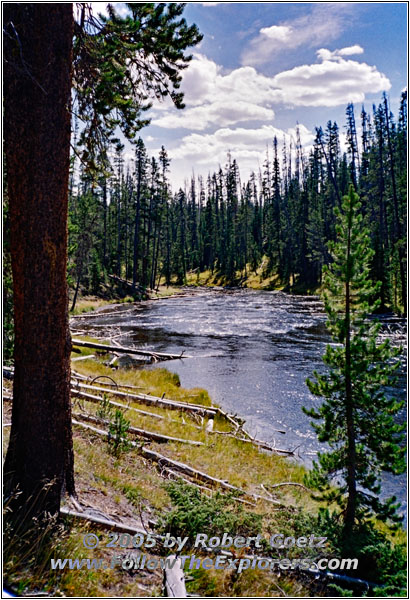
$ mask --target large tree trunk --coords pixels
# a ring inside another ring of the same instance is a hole
[[[4,88],[4,127],[11,228],[11,250],[14,292],[15,342],[15,370],[11,435],[5,462],[5,481],[7,494],[19,488],[18,504],[31,514],[56,513],[59,509],[62,491],[74,493],[73,458],[70,399],[70,337],[68,323],[68,297],[66,281],[67,243],[67,221],[70,133],[70,104],[73,24],[72,5],[67,3],[5,3],[4,8],[5,47]]]

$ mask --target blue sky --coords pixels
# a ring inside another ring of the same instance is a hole
[[[171,180],[175,191],[193,173],[204,176],[225,164],[228,150],[238,160],[242,177],[246,178],[252,170],[257,172],[264,162],[267,148],[271,149],[274,135],[288,144],[295,139],[295,125],[299,123],[302,143],[308,150],[313,138],[315,126],[325,126],[328,120],[336,121],[344,133],[346,103],[351,102],[355,105],[358,124],[362,103],[369,112],[373,103],[379,103],[383,90],[389,94],[392,110],[396,114],[401,92],[407,82],[407,5],[403,2],[345,2],[292,3],[282,2],[236,2],[188,2],[184,14],[189,24],[195,22],[204,36],[202,43],[193,49],[194,58],[184,75],[185,109],[179,112],[168,102],[155,104],[151,112],[152,124],[140,132],[149,152],[156,155],[163,144],[171,157]],[[122,3],[114,3],[119,12],[125,8]]]

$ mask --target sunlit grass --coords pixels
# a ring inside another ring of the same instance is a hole
[[[205,433],[207,420],[178,410],[168,410],[155,406],[149,406],[112,395],[108,387],[104,393],[99,391],[93,393],[163,417],[159,419],[124,409],[124,415],[132,426],[174,437],[203,442],[203,446],[196,447],[177,442],[157,443],[128,434],[129,438],[169,458],[182,462],[215,478],[224,480],[246,492],[245,500],[254,504],[245,508],[261,515],[265,535],[281,527],[294,506],[304,514],[316,515],[320,505],[312,499],[309,492],[297,486],[270,487],[277,483],[289,482],[302,483],[306,469],[295,461],[276,454],[261,451],[255,446],[224,435]],[[96,508],[108,517],[125,516],[139,524],[142,515],[145,522],[149,519],[155,521],[172,507],[165,486],[169,476],[163,466],[143,458],[136,447],[116,456],[111,453],[106,438],[78,426],[74,426],[75,477],[79,502]],[[46,559],[39,563],[35,561],[21,562],[17,552],[11,552],[6,567],[6,581],[13,581],[13,589],[21,593],[38,590],[47,592],[53,595],[107,597],[111,596],[134,597],[160,594],[162,573],[154,573],[148,583],[142,573],[130,574],[118,569],[93,572],[86,569],[50,573],[45,567],[51,551],[55,557],[71,556],[75,557],[110,558],[103,547],[91,553],[82,546],[81,538],[89,528],[74,521],[66,529],[62,542],[56,546],[54,540],[45,551]],[[311,596],[311,591],[298,581],[288,576],[250,570],[239,575],[231,571],[200,571],[189,573],[195,578],[188,586],[189,590],[202,595],[271,597],[287,595],[295,597]],[[204,389],[182,389],[178,376],[163,368],[113,370],[98,360],[91,359],[72,364],[75,369],[91,379],[102,375],[114,379],[118,384],[137,386],[131,393],[141,393],[209,406],[212,400]],[[97,404],[73,397],[73,412],[97,416]],[[232,433],[232,425],[221,416],[216,416],[214,423],[214,430]],[[252,494],[273,498],[287,508],[283,509],[267,501],[252,499]],[[3,439],[3,450],[7,448],[9,429],[5,428]],[[399,532],[394,539],[395,543],[405,541],[405,532]],[[107,423],[99,423],[96,428],[107,430]],[[102,539],[107,533],[94,529]],[[95,383],[102,386],[107,379],[102,378]],[[88,353],[93,350],[81,348]]]
[[[70,311],[70,315],[76,315],[85,313],[93,311],[98,308],[111,304],[113,301],[103,299],[92,296],[83,296],[85,297],[80,297],[77,301],[75,306],[74,311]],[[119,302],[116,299],[115,302]]]

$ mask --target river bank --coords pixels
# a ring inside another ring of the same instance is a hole
[[[215,528],[237,534],[260,535],[279,529],[303,509],[303,514],[313,522],[316,508],[303,484],[304,469],[274,453],[261,452],[255,443],[237,438],[245,436],[237,433],[229,420],[219,414],[212,419],[212,430],[209,426],[210,419],[197,412],[168,410],[155,405],[155,397],[161,397],[210,410],[212,403],[206,391],[199,389],[182,389],[178,376],[163,369],[152,371],[118,369],[114,371],[106,364],[110,358],[109,354],[92,358],[87,348],[76,348],[72,355],[73,390],[79,390],[79,384],[93,385],[95,390],[86,388],[84,396],[73,393],[75,471],[77,498],[75,502],[69,501],[65,509],[81,512],[82,519],[68,519],[62,542],[53,549],[52,556],[107,560],[112,551],[102,544],[94,552],[83,547],[80,540],[90,529],[102,539],[108,537],[103,528],[87,522],[87,518],[99,517],[125,526],[155,531],[161,531],[160,521],[165,521],[164,529],[173,533],[192,535],[184,519],[187,507],[171,499],[169,488],[175,480],[181,481],[175,489],[187,497],[190,489],[202,491],[197,500],[197,533],[211,533]],[[39,573],[34,563],[29,578],[13,560],[13,549],[6,548],[6,580],[26,593],[40,588],[55,596],[56,590],[65,595],[100,597],[117,595],[134,597],[161,594],[162,570],[131,573],[119,568],[98,573],[81,570],[76,572],[52,573],[48,567]],[[245,572],[235,579],[231,571],[193,569],[188,587],[189,591],[205,595],[211,589],[217,595],[248,595],[261,597],[275,595],[279,584],[278,574],[261,572],[256,580],[252,571]],[[112,440],[115,436],[115,413],[110,411],[107,403],[113,401],[124,406],[120,409],[125,423],[120,435],[138,443],[135,448],[125,447],[116,453],[99,431],[111,430]],[[280,586],[289,595],[312,595],[308,585],[291,576],[287,582],[281,578]],[[119,390],[130,393],[142,393],[153,399],[151,406],[129,397],[126,403],[114,393]],[[160,438],[149,441],[140,435],[125,431],[128,426],[155,433]],[[177,463],[186,465],[198,472],[209,475],[209,480],[178,471]],[[159,453],[163,458],[158,462],[152,461],[148,452]],[[219,517],[213,522],[211,515],[215,510]],[[172,469],[165,461],[177,461]],[[165,520],[172,512],[174,520]],[[95,400],[99,395],[101,399],[98,406]],[[224,489],[224,482],[233,488]],[[225,499],[219,494],[229,492]],[[94,397],[92,402],[87,393]]]
[[[166,285],[165,278],[161,278],[158,286],[155,290],[147,289],[147,299],[157,299],[186,294],[202,288],[218,289],[218,288],[262,290],[267,291],[281,291],[286,293],[304,295],[317,295],[322,290],[320,286],[309,287],[296,282],[292,275],[288,283],[282,282],[277,274],[266,274],[267,263],[265,258],[256,270],[251,270],[249,265],[246,271],[237,273],[233,282],[216,271],[207,270],[203,271],[187,271],[185,282],[182,284],[173,279],[170,285]],[[135,296],[130,295],[131,286],[128,282],[125,288],[120,289],[111,280],[110,285],[105,285],[101,291],[101,294],[92,296],[79,294],[74,310],[70,310],[70,314],[75,315],[94,310],[108,304],[125,302],[129,303],[135,301]],[[70,290],[71,301],[74,294],[74,290]]]
[[[83,520],[72,520],[61,555],[72,551],[75,557],[106,558],[108,551],[101,546],[96,555],[81,547],[81,539],[91,527],[104,540],[104,529],[82,523],[87,515],[108,518],[126,526],[158,531],[163,527],[177,535],[192,537],[199,532],[217,535],[224,531],[252,536],[260,534],[266,539],[274,532],[282,532],[289,536],[324,535],[324,522],[318,519],[319,504],[312,500],[310,491],[303,487],[306,468],[301,464],[244,440],[240,429],[223,416],[214,417],[211,434],[208,415],[200,413],[219,404],[215,382],[224,390],[224,411],[247,418],[246,429],[253,421],[266,422],[270,430],[280,423],[266,416],[260,384],[264,381],[283,382],[283,389],[292,393],[287,401],[267,390],[267,399],[277,418],[282,405],[289,417],[291,405],[295,405],[296,373],[305,373],[314,346],[318,356],[324,343],[322,317],[315,298],[293,298],[280,293],[247,291],[222,291],[197,288],[163,300],[121,305],[116,309],[100,305],[89,320],[89,327],[98,333],[99,343],[105,337],[122,344],[126,341],[138,347],[164,350],[190,348],[197,357],[166,363],[173,372],[157,367],[124,369],[110,366],[113,356],[104,353],[91,357],[93,349],[77,348],[72,357],[72,367],[76,382],[73,395],[74,439],[78,504],[83,512]],[[315,596],[326,592],[327,583],[293,573],[247,570],[241,574],[213,569],[187,569],[188,591],[203,596]],[[129,573],[120,568],[92,575],[83,571],[60,574],[38,573],[37,589],[61,590],[65,595],[102,596],[110,595],[133,596],[160,595],[162,582],[162,571]],[[126,436],[138,445],[115,454],[101,431],[111,431],[111,439],[119,426],[124,433],[124,419],[133,429]],[[155,399],[165,397],[176,403],[185,403],[200,407],[198,411],[165,409]],[[211,479],[195,479],[194,471],[239,489],[232,498],[222,484],[210,484]],[[332,532],[324,555],[338,556],[337,537]],[[375,558],[375,569],[353,574],[373,581],[381,567]],[[292,548],[278,554],[292,558],[314,555]],[[287,435],[277,434],[282,447],[299,428],[286,427]],[[233,389],[218,378],[228,373],[239,385]],[[144,403],[130,396],[125,399],[113,392],[144,394]],[[276,375],[269,375],[262,366],[277,365]],[[118,404],[125,404],[121,419],[114,414]],[[73,319],[83,330],[87,317]],[[245,382],[252,384],[253,396],[247,397]],[[291,355],[291,369],[285,370],[282,363]],[[295,351],[300,347],[307,348],[304,360]],[[270,548],[263,547],[263,555],[278,556]],[[185,464],[185,472],[178,471],[174,463]],[[248,400],[249,410],[237,400],[242,398]],[[101,396],[98,404],[86,395]],[[404,538],[404,532],[396,538],[395,545]],[[171,480],[185,479],[175,487]],[[147,432],[156,434],[156,439],[147,438]],[[94,389],[80,387],[91,384]]]
[[[309,468],[318,451],[326,451],[324,445],[319,443],[302,408],[317,408],[321,401],[309,393],[305,380],[316,370],[321,371],[325,368],[322,359],[327,345],[331,340],[325,325],[326,318],[322,303],[315,296],[294,296],[276,292],[195,287],[180,290],[181,295],[159,301],[150,301],[98,310],[91,319],[77,317],[72,321],[73,331],[93,336],[114,337],[117,343],[127,346],[188,355],[189,359],[172,361],[166,366],[178,374],[184,387],[200,386],[208,390],[213,400],[229,412],[237,413],[246,420],[250,432],[258,438],[290,450],[296,449],[300,460]],[[382,490],[386,497],[395,494],[406,508],[406,477],[385,475]],[[387,319],[382,330],[396,346],[405,343],[405,330],[401,331],[400,321]],[[389,393],[399,394],[398,399],[405,399],[405,370],[396,388]],[[401,417],[405,421],[406,413],[404,408]],[[286,431],[286,435],[278,434],[277,430]]]

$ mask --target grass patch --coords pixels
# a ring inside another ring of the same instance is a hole
[[[175,437],[200,441],[204,445],[196,447],[176,442],[162,444],[145,440],[138,441],[169,458],[183,462],[218,479],[222,479],[246,491],[246,500],[251,501],[251,493],[264,496],[268,493],[283,504],[281,508],[268,502],[255,499],[254,506],[239,504],[232,495],[223,495],[215,490],[206,494],[181,482],[171,483],[163,466],[143,459],[136,448],[126,448],[115,456],[105,438],[77,426],[73,427],[76,487],[80,503],[95,509],[109,518],[117,518],[140,527],[151,521],[160,521],[163,530],[192,537],[199,532],[217,535],[225,532],[255,536],[259,531],[265,539],[277,532],[296,537],[310,534],[325,535],[323,520],[318,519],[318,505],[306,490],[295,486],[269,487],[274,484],[287,481],[302,483],[306,472],[304,467],[285,457],[260,451],[255,446],[224,435],[205,433],[207,421],[184,412],[139,404],[137,400],[128,405],[164,417],[159,419],[130,410],[124,410],[124,417],[132,426]],[[58,544],[54,535],[45,536],[41,552],[32,540],[22,540],[23,546],[9,546],[5,564],[6,581],[17,593],[44,592],[54,596],[111,597],[144,597],[161,595],[162,572],[134,571],[127,572],[119,568],[93,571],[88,569],[51,571],[49,567],[50,558],[91,558],[110,560],[113,553],[102,545],[95,551],[86,550],[80,540],[91,527],[65,519]],[[203,596],[303,597],[329,595],[330,591],[309,579],[300,580],[290,573],[277,573],[251,569],[239,574],[233,570],[199,570],[188,571],[188,591]],[[91,379],[100,375],[112,377],[120,384],[137,386],[136,392],[209,406],[212,400],[204,389],[182,389],[178,376],[161,367],[139,370],[112,369],[97,360],[75,362],[75,369]],[[374,553],[381,551],[388,565],[402,561],[401,550],[393,551],[373,535]],[[73,411],[96,416],[101,406],[81,399],[73,400]],[[219,415],[214,422],[215,430],[231,432],[233,426]],[[405,540],[405,532],[399,532],[394,542],[396,546]],[[278,553],[266,545],[261,553],[265,556]],[[125,399],[111,396],[108,388],[105,397],[126,404]],[[93,528],[101,540],[107,539],[107,532]],[[297,547],[285,552],[284,556],[291,556]],[[9,429],[5,429],[4,442],[6,447]],[[398,584],[392,580],[391,589],[396,591]],[[328,519],[329,530],[337,526]],[[238,549],[236,554],[246,553],[245,549]],[[135,440],[134,435],[128,433],[129,439]]]
[[[111,301],[102,299],[94,296],[85,296],[78,299],[75,306],[74,311],[70,311],[70,315],[76,315],[94,311],[98,308],[111,304],[114,302],[118,302],[118,300]]]

